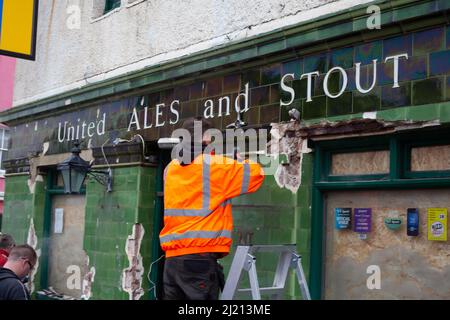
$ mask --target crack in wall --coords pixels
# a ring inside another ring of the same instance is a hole
[[[140,253],[140,249],[143,237],[145,232],[142,224],[134,224],[133,229],[132,235],[128,236],[126,243],[125,249],[129,262],[129,267],[124,270],[122,276],[122,289],[129,294],[129,300],[139,300],[144,294],[144,290],[142,287],[142,282],[144,274],[143,259]]]

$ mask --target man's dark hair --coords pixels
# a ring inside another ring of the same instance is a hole
[[[11,251],[8,258],[9,260],[16,261],[22,258],[24,258],[30,261],[33,265],[36,263],[37,259],[37,255],[34,249],[30,246],[26,244],[23,245],[15,246]]]
[[[190,144],[186,141],[187,142],[182,141],[183,155],[185,151],[186,152],[190,153],[189,159],[185,159],[185,156],[181,162],[182,165],[189,165],[198,155],[202,153],[204,146],[202,145],[203,139],[203,135],[205,132],[213,127],[211,122],[201,117],[192,117],[185,120],[182,125],[182,129],[188,130],[190,137]],[[201,128],[200,135],[196,137],[194,134],[196,126]]]
[[[191,140],[194,141],[194,132],[195,122],[201,122],[201,131],[202,137],[205,132],[213,127],[211,122],[201,117],[192,117],[185,120],[184,121],[182,125],[182,128],[188,130],[191,136]]]
[[[0,249],[9,249],[15,246],[15,242],[12,236],[8,234],[1,234],[0,237]]]

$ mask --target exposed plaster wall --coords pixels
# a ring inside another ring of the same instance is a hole
[[[81,299],[88,300],[91,298],[92,294],[92,285],[94,281],[95,275],[96,270],[94,266],[92,266],[89,271],[85,275],[83,279],[82,286],[82,294]],[[89,267],[89,257],[86,253],[86,265],[88,269]]]
[[[140,249],[143,237],[145,232],[142,224],[135,224],[133,227],[133,232],[131,236],[128,236],[125,249],[128,257],[129,263],[129,267],[123,271],[122,280],[122,289],[129,294],[129,300],[139,300],[144,294],[144,290],[142,287],[142,282],[144,274],[143,259],[140,253]]]
[[[43,176],[41,175],[37,175],[30,177],[30,178],[27,183],[28,183],[29,191],[30,189],[30,194],[34,194],[35,192],[36,182],[44,182]]]
[[[152,0],[142,1],[131,7],[126,7],[130,0],[122,0],[122,7],[98,19],[98,12],[104,2],[100,0],[50,0],[40,2],[37,42],[37,57],[35,62],[22,60],[17,62],[16,79],[14,94],[14,106],[20,105],[81,87],[85,85],[182,57],[191,54],[306,21],[314,21],[318,17],[347,9],[359,4],[372,2],[368,0],[256,0],[252,1],[238,0],[192,0]],[[76,13],[66,11],[72,5],[79,6],[80,27],[71,29]]]
[[[39,266],[39,259],[41,255],[41,249],[37,249],[38,244],[38,240],[35,229],[34,225],[34,221],[32,217],[30,221],[30,226],[28,232],[27,240],[27,244],[31,246],[36,251],[37,257],[36,263],[34,268],[30,276],[30,278],[28,283],[27,285],[31,295],[33,293],[35,288],[34,284],[34,280],[38,270]]]

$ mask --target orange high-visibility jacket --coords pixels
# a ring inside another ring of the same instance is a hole
[[[193,163],[183,166],[176,160],[171,161],[165,171],[164,196],[164,227],[160,234],[160,242],[167,258],[175,256],[198,253],[212,252],[228,254],[231,248],[233,223],[232,216],[231,198],[247,193],[255,192],[262,185],[264,178],[264,171],[258,163],[246,161],[241,162],[219,155],[210,155],[202,154],[197,157]]]

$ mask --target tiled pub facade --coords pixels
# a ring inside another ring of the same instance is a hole
[[[7,170],[5,209],[2,230],[13,233],[19,243],[33,240],[40,253],[40,264],[34,279],[35,291],[46,289],[54,281],[48,275],[52,241],[52,197],[60,194],[61,183],[55,175],[54,167],[71,149],[75,140],[80,140],[81,146],[100,169],[112,164],[114,180],[113,192],[109,194],[96,181],[88,180],[84,193],[86,198],[82,247],[88,259],[83,267],[83,282],[78,292],[90,299],[144,299],[154,297],[153,281],[161,285],[156,266],[149,275],[149,267],[160,255],[157,237],[161,222],[162,206],[161,202],[163,153],[156,146],[157,138],[167,137],[187,118],[194,116],[209,117],[216,128],[223,130],[236,120],[235,102],[239,95],[242,107],[246,96],[249,109],[241,115],[253,129],[290,121],[288,111],[295,107],[301,112],[302,126],[314,126],[324,120],[342,122],[376,116],[379,122],[414,122],[437,121],[436,137],[443,138],[440,133],[450,121],[450,29],[446,16],[449,9],[447,1],[399,1],[395,6],[382,2],[381,29],[367,30],[364,8],[323,19],[316,24],[304,24],[258,38],[254,44],[244,42],[215,53],[189,58],[172,65],[99,87],[71,93],[69,104],[65,98],[31,106],[3,113],[3,120],[10,126],[12,135]],[[297,243],[314,299],[335,297],[346,285],[327,291],[334,276],[324,274],[320,264],[327,264],[326,244],[318,240],[327,232],[325,221],[314,219],[322,213],[317,188],[321,182],[316,166],[317,156],[315,144],[311,144],[313,152],[303,155],[300,184],[296,192],[280,187],[273,176],[268,176],[263,186],[257,193],[234,200],[234,244],[272,244]],[[270,284],[275,264],[275,257],[262,257],[258,265],[262,283]],[[300,298],[301,294],[291,276],[286,298]],[[117,138],[129,140],[139,133],[146,143],[130,142],[112,146]],[[449,166],[441,168],[442,190],[448,190]],[[227,96],[231,105],[229,114],[219,114],[219,104]],[[231,262],[232,254],[223,261],[227,271]],[[308,77],[301,75],[316,72],[308,86]],[[355,297],[352,293],[344,292],[341,297]],[[400,294],[392,293],[391,297],[402,298]],[[391,57],[400,55],[397,63]],[[358,71],[360,88],[356,85]]]

